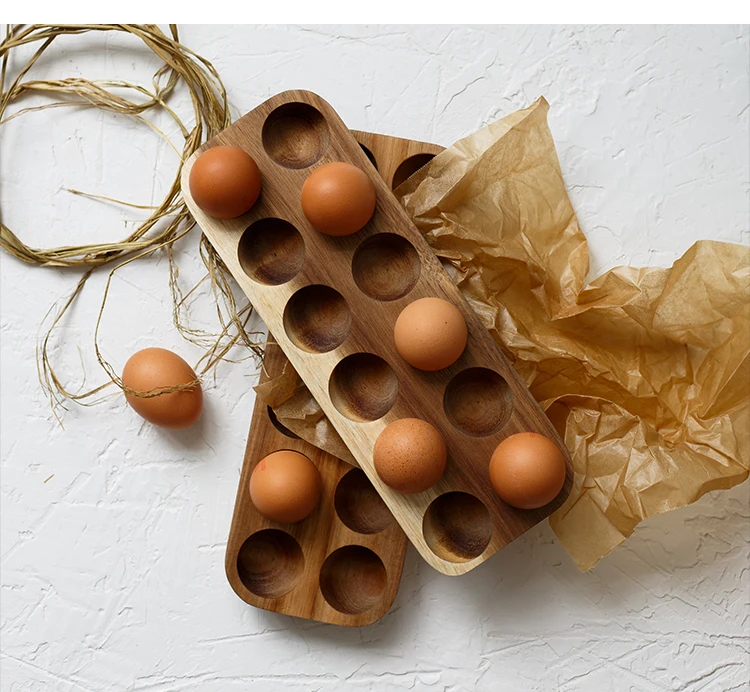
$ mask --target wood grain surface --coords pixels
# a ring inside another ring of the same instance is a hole
[[[200,151],[185,163],[182,176],[183,193],[190,210],[408,536],[425,560],[442,574],[459,575],[474,568],[559,507],[571,489],[572,473],[569,456],[554,428],[438,260],[351,133],[328,103],[309,91],[288,91],[272,97],[204,145],[201,151],[220,144],[239,146],[257,161],[264,181],[260,201],[243,217],[226,221],[210,218],[193,202],[188,185],[190,170]],[[488,465],[493,450],[502,439],[521,431],[535,431],[552,439],[561,449],[568,465],[565,486],[554,502],[537,510],[516,510],[500,500],[489,483]],[[449,452],[448,468],[438,485],[418,495],[402,495],[382,484],[373,467],[372,450],[378,435],[387,424],[404,416],[426,419],[443,433]],[[346,161],[363,169],[371,178],[377,192],[377,208],[368,226],[350,237],[328,237],[312,229],[300,207],[300,190],[312,167],[332,161]],[[456,364],[431,374],[413,369],[401,359],[393,344],[393,326],[400,311],[415,299],[434,295],[455,304],[465,317],[469,333],[467,348]]]

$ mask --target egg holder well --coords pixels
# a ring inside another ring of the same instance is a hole
[[[398,591],[407,543],[406,536],[363,472],[302,440],[279,423],[271,409],[257,396],[253,414],[226,552],[225,569],[229,583],[238,596],[251,605],[276,612],[338,625],[363,626],[379,620],[389,609]],[[310,516],[296,524],[280,524],[266,519],[255,508],[250,498],[249,482],[253,469],[267,454],[284,449],[294,450],[308,457],[319,470],[323,485],[320,503]],[[289,363],[280,348],[271,342],[266,348],[261,383],[280,374]]]
[[[272,97],[204,145],[185,164],[182,175],[182,192],[193,215],[402,528],[425,560],[438,571],[452,576],[470,571],[564,503],[573,481],[569,455],[557,432],[440,263],[359,144],[329,104],[309,91],[287,91]],[[489,460],[498,443],[514,433],[532,431],[550,437],[563,453],[567,467],[564,487],[554,501],[536,510],[516,510],[496,496],[489,481]],[[423,418],[443,433],[448,450],[448,466],[439,484],[420,494],[406,496],[392,490],[379,479],[371,455],[377,437],[387,424],[403,417]],[[377,206],[372,218],[362,231],[346,237],[327,237],[312,228],[301,211],[300,188],[313,167],[333,161],[345,161],[362,169],[376,186]],[[421,372],[402,361],[393,342],[393,328],[400,311],[415,299],[436,296],[455,304],[466,319],[469,336],[465,352],[452,366],[437,372]],[[248,152],[260,167],[263,184],[260,199],[246,215],[232,220],[211,219],[193,202],[188,185],[190,169],[201,152],[216,145],[234,145]]]

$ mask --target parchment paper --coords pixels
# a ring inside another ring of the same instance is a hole
[[[563,436],[574,460],[574,487],[568,500],[550,519],[551,526],[579,568],[586,571],[631,534],[641,519],[694,502],[707,491],[734,486],[747,478],[750,465],[750,248],[712,241],[696,242],[670,269],[618,267],[585,286],[589,263],[587,245],[568,197],[546,117],[549,104],[542,99],[456,143],[400,186],[396,193],[437,255],[452,268],[454,279]],[[305,439],[349,461],[354,459],[290,366],[290,372],[259,389],[283,423]]]

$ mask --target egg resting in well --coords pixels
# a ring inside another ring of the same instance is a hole
[[[368,176],[360,169],[350,164],[342,162],[332,162],[321,166],[310,173],[303,185],[301,193],[301,203],[304,215],[315,229],[324,234],[334,236],[345,236],[357,232],[367,224],[373,215],[376,204],[376,193],[374,185]]]
[[[148,392],[156,389],[188,384],[197,380],[195,373],[185,360],[171,351],[161,348],[146,348],[136,353],[127,361],[121,376],[122,382],[125,386],[138,392]],[[202,389],[199,382],[191,388],[146,398],[126,393],[126,399],[129,404],[138,414],[151,423],[165,428],[178,429],[185,428],[193,424],[201,414],[203,399]]]
[[[251,156],[241,149],[231,146],[217,146],[209,149],[199,156],[193,165],[189,177],[190,192],[197,205],[210,216],[221,219],[232,219],[244,214],[257,202],[261,189],[261,176],[257,164]]]
[[[464,317],[455,305],[437,297],[426,297],[415,301],[404,308],[397,319],[394,330],[394,339],[396,348],[403,359],[415,368],[427,371],[437,371],[450,366],[461,356],[467,344],[468,332]]]
[[[395,421],[382,430],[376,441],[373,452],[373,461],[376,471],[383,482],[396,491],[407,494],[423,492],[437,483],[443,475],[447,461],[447,449],[441,433],[434,427],[425,421],[414,418],[403,418]]]
[[[491,482],[496,492],[505,502],[519,509],[536,509],[549,503],[559,494],[565,481],[566,467],[562,452],[551,439],[535,433],[525,432],[510,436],[499,444],[492,455],[489,472]]]
[[[272,453],[262,459],[255,467],[251,475],[249,487],[251,500],[256,509],[266,518],[279,523],[297,523],[311,514],[319,502],[322,489],[322,479],[316,466],[304,455],[296,451],[284,450]]]

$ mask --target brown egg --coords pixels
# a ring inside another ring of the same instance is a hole
[[[436,371],[452,365],[461,355],[466,347],[468,335],[466,323],[463,316],[456,306],[443,299],[432,297],[427,297],[415,301],[404,308],[397,319],[394,330],[395,345],[399,353],[406,362],[416,368],[427,371]]]
[[[555,443],[546,437],[535,433],[524,432],[510,436],[499,444],[492,455],[489,469],[491,482],[496,492],[505,502],[519,509],[534,509],[544,506],[553,500],[561,490],[565,481],[566,469],[564,458],[562,453]]]
[[[194,371],[180,356],[168,350],[160,348],[146,348],[134,354],[127,362],[123,370],[121,379],[125,386],[139,392],[147,392],[161,388],[187,384],[197,379]],[[163,393],[156,396],[145,398],[126,393],[126,398],[129,404],[138,414],[151,423],[165,428],[178,429],[185,428],[193,424],[201,414],[203,400],[202,387],[198,383],[193,387],[186,390]]]
[[[423,420],[412,418],[398,419],[390,424],[381,432],[376,441],[373,452],[373,460],[376,471],[385,484],[399,492],[409,494],[423,492],[437,483],[443,475],[447,461],[447,449],[441,433],[434,427]]]
[[[310,173],[302,187],[301,203],[304,214],[313,227],[320,232],[332,236],[345,236],[357,232],[367,224],[373,215],[376,203],[375,187],[369,177],[360,169],[350,164],[341,162],[333,162],[321,166]]]
[[[197,205],[210,216],[221,219],[229,219],[244,215],[255,203],[261,191],[261,177],[257,164],[251,156],[239,148],[230,146],[216,146],[205,151],[195,162],[190,172],[189,181],[190,192]]]
[[[296,523],[308,517],[319,503],[322,487],[322,479],[316,466],[304,455],[296,451],[284,450],[272,453],[262,459],[256,466],[251,475],[249,486],[251,500],[258,511],[266,518],[279,523]]]

